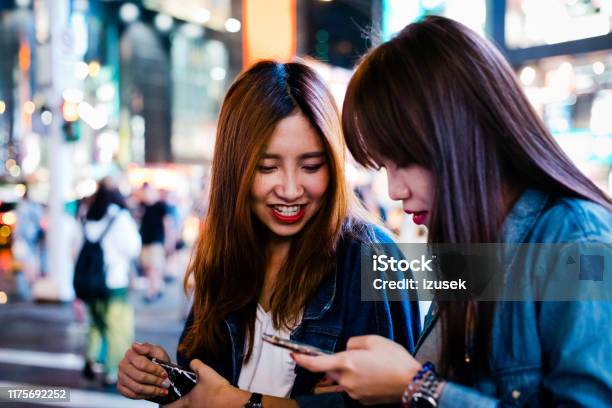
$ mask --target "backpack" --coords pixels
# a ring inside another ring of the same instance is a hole
[[[89,241],[85,235],[85,240],[77,258],[75,266],[73,283],[76,297],[86,302],[90,302],[98,300],[106,300],[109,296],[109,290],[106,284],[106,266],[104,260],[104,256],[103,249],[101,244],[105,236],[110,229],[117,215],[111,218],[106,227],[97,241]]]

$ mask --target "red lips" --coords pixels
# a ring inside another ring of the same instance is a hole
[[[287,216],[283,215],[277,211],[273,208],[270,209],[272,216],[277,220],[281,222],[286,224],[290,224],[295,223],[299,221],[303,218],[305,214],[306,206],[300,206],[300,208],[296,214],[291,216]]]
[[[404,211],[408,214],[411,214],[413,217],[413,222],[418,225],[425,225],[426,220],[428,215],[428,211],[413,212],[411,211]]]

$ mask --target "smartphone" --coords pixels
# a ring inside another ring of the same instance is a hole
[[[169,404],[179,399],[183,396],[190,392],[197,382],[197,376],[194,372],[173,363],[161,361],[155,358],[150,358],[151,361],[165,369],[168,375],[168,378],[171,383],[166,396],[161,396],[150,399],[149,401],[163,405]]]
[[[271,334],[264,333],[262,336],[263,340],[269,343],[282,348],[288,349],[294,352],[308,355],[312,356],[316,356],[328,354],[333,354],[332,352],[323,350],[314,346],[306,344],[293,341],[289,339],[282,338]]]

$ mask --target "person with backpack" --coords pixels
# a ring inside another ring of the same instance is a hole
[[[74,281],[76,296],[86,302],[90,317],[90,326],[87,339],[86,358],[83,374],[88,379],[94,379],[93,367],[96,362],[103,363],[105,372],[104,381],[105,385],[114,385],[117,380],[118,364],[123,355],[123,351],[130,345],[134,337],[134,324],[133,309],[128,300],[129,273],[132,260],[140,254],[141,240],[137,226],[128,210],[120,193],[103,180],[94,196],[88,209],[83,227],[84,242],[76,262]]]

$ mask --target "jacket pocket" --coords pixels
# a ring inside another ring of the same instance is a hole
[[[502,406],[538,406],[542,402],[538,394],[542,378],[541,366],[535,365],[533,366],[524,366],[505,369],[497,372],[497,384],[499,397],[503,402]]]
[[[292,339],[313,346],[317,347],[323,350],[333,352],[337,351],[336,347],[342,331],[340,327],[328,325],[323,325],[305,324],[296,330],[291,336]]]
[[[342,329],[332,326],[307,324],[297,329],[291,336],[292,340],[304,343],[328,351],[337,351],[336,347]],[[296,364],[295,369],[296,377],[291,395],[293,397],[312,394],[313,390],[315,386],[324,375],[321,373],[312,373]]]

